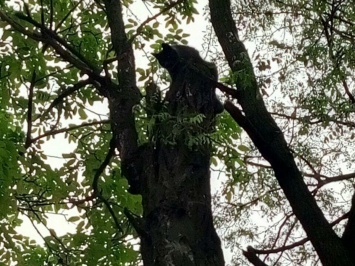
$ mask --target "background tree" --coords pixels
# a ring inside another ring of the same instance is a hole
[[[234,205],[243,210],[241,215],[246,215],[245,207],[252,204],[262,203],[260,207],[262,214],[285,213],[283,218],[270,219],[278,229],[273,236],[267,234],[270,241],[261,245],[270,249],[256,251],[251,247],[244,253],[250,261],[257,265],[261,263],[254,254],[265,254],[280,253],[276,261],[282,259],[291,260],[282,254],[289,249],[302,246],[298,252],[292,251],[296,255],[295,264],[298,259],[313,261],[316,265],[317,259],[312,257],[311,253],[305,252],[304,243],[310,239],[323,265],[351,265],[355,262],[351,255],[353,247],[348,240],[354,239],[352,225],[353,210],[344,215],[348,209],[347,205],[353,192],[353,173],[343,175],[348,166],[336,160],[340,154],[344,156],[353,154],[352,144],[347,145],[343,137],[332,143],[329,142],[328,130],[345,126],[349,127],[348,141],[352,139],[352,113],[354,101],[348,85],[352,77],[347,74],[352,67],[352,43],[339,32],[340,28],[350,26],[351,16],[348,1],[334,1],[327,3],[321,1],[303,2],[285,2],[261,1],[248,4],[236,4],[232,10],[238,21],[241,28],[245,27],[246,36],[254,40],[258,33],[263,32],[261,44],[255,54],[256,63],[255,72],[260,74],[257,82],[244,47],[241,43],[228,4],[210,0],[212,23],[230,67],[234,72],[234,80],[240,93],[237,98],[243,112],[227,101],[226,108],[234,118],[246,131],[262,155],[270,164],[277,180],[292,208],[292,213],[287,205],[280,204],[279,200],[283,198],[274,183],[269,181],[269,171],[258,172],[261,182],[257,182],[256,196],[248,203]],[[270,104],[274,103],[275,117],[287,119],[278,121],[283,126],[282,131],[276,126],[270,115],[265,109],[256,85],[273,90],[266,92],[274,95],[269,97]],[[261,164],[255,155],[246,157],[246,162],[253,168],[270,166]],[[332,226],[339,225],[349,214],[349,220],[345,230],[342,225],[333,230],[323,214],[332,219]],[[300,223],[309,238],[300,240],[295,232]],[[246,224],[243,234],[254,237],[258,234],[250,234],[251,225]],[[246,184],[239,183],[246,195],[253,195],[245,185],[250,183],[250,178]],[[323,188],[327,183],[345,181],[330,189]],[[337,195],[348,197],[344,206],[337,200]],[[277,91],[287,99],[283,101],[275,101]],[[314,204],[317,199],[323,212]],[[222,34],[222,30],[229,32],[228,36]],[[273,70],[273,61],[279,66]],[[277,208],[268,209],[264,204]],[[342,234],[342,238],[338,237],[335,232]],[[338,48],[343,54],[339,58]],[[267,53],[261,53],[265,46]],[[343,106],[338,109],[331,106]],[[303,178],[299,169],[303,170]],[[311,193],[305,183],[311,188]],[[303,80],[299,77],[308,77]],[[289,143],[285,142],[284,135]],[[336,49],[334,43],[339,45]]]
[[[174,227],[149,227],[146,239],[148,212],[158,206],[157,202],[146,204],[156,190],[140,197],[127,193],[127,180],[123,177],[140,176],[142,165],[152,162],[168,169],[169,165],[151,155],[155,149],[157,125],[171,120],[167,112],[152,113],[147,95],[156,88],[150,83],[159,67],[149,54],[157,52],[163,42],[186,42],[182,27],[184,23],[193,21],[196,11],[193,1],[144,1],[148,9],[156,11],[146,19],[138,17],[131,1],[55,1],[1,2],[2,35],[0,80],[1,86],[1,204],[1,242],[4,251],[0,258],[5,263],[12,261],[20,264],[107,265],[135,264],[140,257],[131,239],[140,234],[142,245],[142,258],[146,265],[154,264],[150,254],[161,250],[160,264],[187,264],[189,241],[176,233],[188,234],[186,224],[200,224],[202,219],[182,220],[177,218],[188,217],[180,206],[166,205],[157,211],[176,222]],[[214,83],[226,96],[225,112],[220,116],[216,133],[188,134],[183,139],[187,149],[173,156],[181,159],[193,147],[213,144],[213,163],[224,166],[225,184],[215,200],[216,224],[225,240],[231,247],[248,247],[242,254],[236,249],[235,262],[244,265],[248,259],[254,265],[289,263],[293,264],[354,265],[354,210],[349,203],[353,193],[354,123],[354,103],[352,70],[354,66],[353,5],[348,1],[284,1],[236,1],[231,7],[229,1],[209,0],[210,20],[217,38],[207,32],[205,37],[211,51],[215,49],[223,82],[230,87]],[[22,222],[20,214],[27,216],[37,229],[39,223],[47,227],[47,235],[43,235],[44,247],[21,235],[15,230]],[[58,236],[58,228],[49,228],[48,215],[74,209],[75,216],[64,216],[76,226],[76,232]],[[201,119],[199,115],[174,122],[170,136],[180,136],[177,132],[200,126]],[[64,141],[74,148],[54,161],[48,155]],[[153,234],[161,235],[161,239],[174,239],[171,244],[154,249],[148,240]],[[196,250],[218,250],[217,242],[195,245]],[[137,67],[134,55],[143,50],[149,60]],[[192,195],[198,195],[198,184],[185,183]],[[243,43],[258,43],[252,49],[252,61]],[[163,185],[158,182],[154,184],[143,183],[143,191]],[[217,255],[210,265],[220,265],[224,259]],[[169,30],[163,36],[159,30],[162,24]],[[224,56],[220,55],[216,40],[222,48]],[[192,164],[183,160],[182,168]],[[257,224],[261,218],[267,227]],[[249,135],[242,134],[238,125]],[[172,141],[165,137],[158,141]],[[159,85],[167,84],[163,78]]]

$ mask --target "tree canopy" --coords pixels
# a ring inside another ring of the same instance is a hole
[[[281,1],[277,0],[239,1],[209,0],[204,10],[196,0],[163,1],[159,0],[134,1],[92,0],[39,0],[8,1],[0,0],[0,235],[0,263],[23,265],[138,265],[142,262],[146,265],[223,265],[219,240],[214,231],[215,227],[227,254],[233,255],[232,264],[244,265],[355,265],[355,199],[354,195],[355,161],[355,91],[354,87],[355,43],[354,4],[347,0]],[[180,73],[178,83],[161,67],[153,55],[159,53],[166,43],[189,45],[189,28],[203,12],[205,17],[204,36],[197,49],[202,57],[206,56],[208,71],[213,63],[218,66],[219,78],[218,82],[204,73],[196,62]],[[163,100],[168,90],[185,88],[194,85],[215,88],[226,110],[216,117],[205,112],[171,112]],[[211,216],[208,167],[211,162],[212,184],[217,184],[217,175],[222,183],[212,196],[214,227],[210,222]],[[24,225],[30,226],[37,235],[36,241],[24,231]],[[162,199],[177,192],[170,204],[162,204]],[[201,232],[188,231],[201,225]],[[206,121],[210,119],[213,126],[206,129]],[[187,206],[189,201],[197,201],[199,205]],[[212,256],[205,261],[201,258],[210,252]],[[53,223],[58,220],[69,229]]]

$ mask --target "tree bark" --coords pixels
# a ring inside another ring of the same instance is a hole
[[[143,234],[141,234],[142,256],[145,265],[224,265],[220,241],[215,231],[212,220],[210,186],[209,162],[210,156],[209,152],[192,151],[183,144],[174,146],[159,144],[160,145],[147,147],[144,153],[147,159],[144,163],[145,173],[142,185],[143,221]]]
[[[163,132],[167,134],[159,134],[149,143],[139,146],[137,142],[137,133],[134,122],[133,107],[140,101],[140,95],[135,82],[135,71],[133,50],[125,34],[123,22],[121,1],[104,0],[109,25],[111,30],[113,47],[116,53],[123,60],[118,63],[118,85],[108,80],[105,89],[109,102],[113,133],[115,137],[115,144],[120,153],[122,174],[126,177],[129,183],[131,194],[142,194],[143,217],[136,217],[126,210],[126,215],[136,230],[141,240],[141,252],[144,265],[199,265],[203,266],[224,265],[224,261],[220,241],[213,225],[211,206],[210,179],[210,145],[187,147],[183,131],[175,144],[166,144],[161,138],[169,134],[170,128],[157,128],[157,132]],[[175,91],[187,88],[183,80],[189,71],[185,68],[179,77],[179,81],[171,86]],[[173,117],[180,115],[173,112],[179,104],[171,100],[167,107]],[[210,125],[214,123],[214,114],[206,117],[203,125]],[[198,133],[202,134],[212,128],[207,127]],[[191,114],[199,110],[190,109]],[[185,104],[190,100],[186,98]],[[212,90],[211,84],[207,81]]]
[[[307,188],[281,131],[267,110],[260,94],[249,56],[243,44],[239,39],[237,29],[230,10],[230,1],[209,0],[209,4],[211,15],[211,19],[214,29],[230,67],[237,76],[236,85],[238,89],[238,103],[242,106],[243,113],[231,102],[226,103],[225,108],[232,116],[246,131],[265,159],[268,160],[274,170],[276,177],[288,200],[296,216],[299,220],[312,243],[323,265],[354,265],[354,262],[341,240],[334,232],[310,193]]]
[[[101,82],[101,86],[103,86],[109,103],[110,115],[114,141],[116,147],[120,153],[121,163],[121,167],[123,174],[127,177],[129,184],[134,183],[133,179],[138,179],[138,172],[137,165],[140,165],[136,158],[139,152],[137,140],[138,136],[135,126],[135,118],[133,112],[133,107],[139,103],[141,99],[140,92],[136,85],[135,63],[133,50],[131,45],[128,40],[125,30],[122,13],[122,8],[121,1],[104,0],[105,10],[110,28],[112,45],[117,57],[119,60],[117,68],[117,84],[108,77],[105,81]],[[133,186],[131,190],[136,190]]]
[[[143,210],[142,228],[136,230],[143,232],[141,236],[142,254],[145,265],[199,265],[203,266],[224,265],[221,243],[213,225],[211,206],[210,177],[210,168],[211,144],[198,144],[188,145],[188,139],[192,135],[202,135],[213,130],[217,110],[212,82],[196,72],[208,63],[202,60],[197,53],[197,60],[194,65],[197,69],[193,68],[181,58],[171,63],[172,67],[169,72],[172,76],[172,83],[166,97],[164,107],[171,116],[168,121],[157,121],[154,133],[154,141],[142,147],[144,159],[143,164],[144,173],[140,180],[140,191],[142,196]],[[206,118],[193,129],[184,125],[178,130],[178,134],[173,138],[175,143],[171,140],[172,130],[182,119],[196,115],[203,112]],[[166,60],[171,60],[174,49],[165,43],[164,50],[159,55],[166,56]],[[189,51],[190,47],[184,47]]]

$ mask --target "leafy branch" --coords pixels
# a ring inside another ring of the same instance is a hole
[[[82,80],[78,82],[72,86],[64,90],[57,98],[53,100],[48,108],[39,116],[36,119],[43,117],[44,117],[56,106],[61,103],[67,97],[87,85],[92,84],[92,81],[89,79],[85,79],[87,80]]]
[[[139,36],[143,31],[144,26],[146,25],[157,18],[161,15],[167,12],[176,6],[184,2],[186,0],[180,0],[170,3],[164,8],[159,12],[151,17],[149,17],[137,28],[136,32],[128,41],[128,43],[133,43],[133,42],[137,36]]]
[[[104,120],[100,121],[86,122],[79,125],[69,127],[56,130],[51,130],[40,135],[36,137],[31,140],[31,144],[34,143],[40,139],[45,137],[52,136],[58,134],[67,132],[75,130],[83,127],[99,125],[106,124],[110,123],[110,120]]]

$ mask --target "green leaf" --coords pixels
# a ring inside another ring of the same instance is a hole
[[[83,108],[79,108],[78,111],[78,113],[80,117],[82,120],[86,120],[88,117],[84,109]]]
[[[73,216],[69,218],[68,221],[69,222],[75,222],[80,220],[82,218],[78,216]]]
[[[238,149],[244,152],[246,152],[250,151],[250,148],[244,145],[238,145]]]

